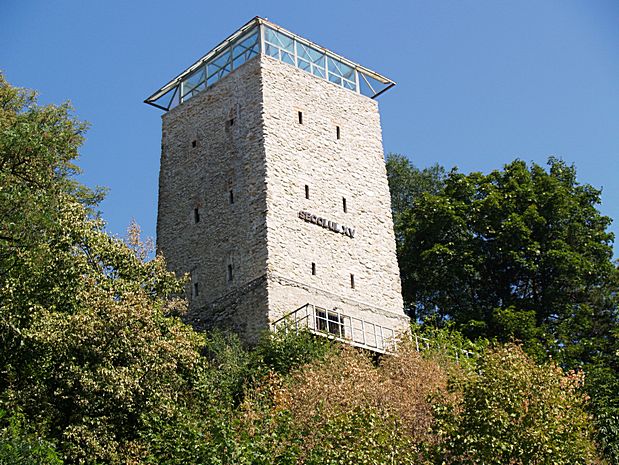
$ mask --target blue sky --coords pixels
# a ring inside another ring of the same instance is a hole
[[[385,151],[405,154],[420,168],[437,162],[448,168],[458,166],[461,171],[491,171],[516,158],[543,164],[551,154],[577,165],[579,180],[604,189],[602,211],[616,220],[611,229],[619,234],[619,1],[615,0],[497,0],[353,1],[169,2],[157,1],[77,1],[3,0],[0,18],[0,68],[12,84],[39,90],[41,103],[58,103],[71,100],[79,117],[92,123],[79,162],[84,171],[81,179],[85,184],[106,186],[111,190],[101,207],[110,232],[122,235],[133,217],[148,235],[155,236],[157,189],[160,149],[160,111],[142,103],[143,99],[195,61],[255,15],[264,16],[290,30],[393,79],[399,84],[380,98]]]

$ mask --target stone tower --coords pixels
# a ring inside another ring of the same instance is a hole
[[[392,81],[290,32],[258,16],[145,101],[164,110],[156,245],[173,271],[189,274],[190,320],[198,329],[216,326],[234,329],[251,343],[264,331],[282,324],[307,327],[310,331],[381,352],[389,349],[396,333],[407,330],[408,318],[404,315],[377,103],[373,98],[394,85]]]

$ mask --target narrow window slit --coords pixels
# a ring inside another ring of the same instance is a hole
[[[354,274],[350,274],[350,285],[352,289],[355,289],[355,278]]]
[[[197,297],[199,294],[199,284],[198,282],[194,282],[193,285],[193,291],[194,297]]]
[[[303,113],[300,111],[298,111],[298,120],[299,124],[303,124]]]
[[[305,185],[305,198],[308,199],[309,199],[309,185]]]
[[[196,223],[200,222],[200,215],[199,210],[200,209],[196,208],[194,210],[194,223]]]
[[[339,141],[340,137],[340,127],[338,126],[336,126],[336,137]]]
[[[196,148],[197,146],[197,140],[193,140],[191,144],[192,144],[192,148]]]
[[[343,197],[342,200],[343,212],[346,213],[347,213],[347,201],[345,197]]]
[[[227,269],[227,278],[228,282],[232,282],[233,278],[233,269],[232,264],[228,264]]]
[[[229,193],[229,200],[230,204],[234,204],[234,195],[233,190],[230,190]]]
[[[316,264],[313,262],[312,261],[311,267],[311,271],[312,275],[316,275]]]

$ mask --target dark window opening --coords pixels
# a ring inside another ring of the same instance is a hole
[[[337,313],[324,310],[316,308],[316,329],[319,331],[325,332],[336,335],[340,337],[344,337],[344,322],[342,317]]]
[[[305,198],[308,199],[309,199],[309,185],[305,185]]]
[[[352,289],[355,289],[355,278],[354,274],[350,274],[350,285]]]
[[[196,148],[197,146],[197,140],[193,140],[192,143],[192,148]]]
[[[227,269],[227,278],[228,282],[232,282],[233,278],[233,268],[232,264],[228,264]]]
[[[200,215],[199,210],[200,209],[196,208],[194,210],[194,223],[198,223],[200,220]]]
[[[340,137],[340,127],[338,126],[336,126],[336,137],[339,141]]]
[[[343,212],[346,213],[347,213],[347,201],[345,197],[343,197],[342,200]]]
[[[312,261],[311,267],[311,271],[312,275],[316,275],[316,264],[313,262]]]
[[[194,282],[193,285],[193,291],[194,297],[197,297],[199,294],[199,284],[198,282]]]
[[[233,190],[230,190],[229,193],[229,198],[230,204],[234,204],[234,195]]]
[[[303,114],[300,110],[298,113],[298,120],[299,124],[303,124]]]
[[[235,121],[234,118],[232,118],[228,120],[228,125],[229,127],[233,126]]]

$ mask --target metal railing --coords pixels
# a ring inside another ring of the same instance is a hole
[[[350,316],[336,309],[330,310],[307,303],[272,323],[273,330],[296,331],[307,330],[311,333],[380,353],[394,353],[397,348],[397,336],[403,336],[403,334],[397,334],[393,329],[376,324],[360,318]],[[431,339],[408,333],[418,352],[434,349],[452,358],[458,363],[461,358],[471,359],[477,355],[473,352],[459,347],[449,345],[444,346]]]
[[[350,344],[355,346],[381,353],[393,353],[396,349],[397,335],[394,329],[376,324],[360,318],[351,316],[341,312],[337,309],[330,310],[307,303],[271,324],[274,330],[282,329],[286,331],[294,330],[296,333],[300,330],[307,330],[311,333]]]

